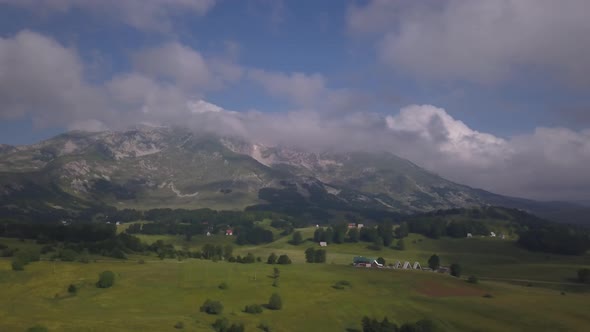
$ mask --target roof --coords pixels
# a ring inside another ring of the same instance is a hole
[[[369,258],[361,256],[357,256],[353,258],[353,263],[357,264],[358,263],[371,263],[376,260],[372,258]]]

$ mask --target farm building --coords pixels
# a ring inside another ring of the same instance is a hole
[[[466,235],[467,238],[472,238],[472,233],[467,233],[467,237]]]
[[[416,262],[414,263],[412,268],[414,269],[421,270],[421,266],[419,262]]]
[[[233,234],[233,230],[231,228],[226,230],[225,235],[230,236],[234,235]]]
[[[490,232],[490,237],[496,237],[496,236],[495,232]]]
[[[327,247],[327,242],[319,242],[319,245],[322,247]]]
[[[402,268],[402,263],[400,261],[396,261],[393,265],[393,268],[398,269]]]
[[[357,267],[371,267],[382,266],[382,265],[377,263],[375,259],[361,256],[357,256],[353,258],[353,265]]]
[[[402,269],[412,269],[412,265],[407,261],[403,263]]]

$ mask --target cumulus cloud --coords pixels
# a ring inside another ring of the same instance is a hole
[[[167,44],[134,55],[135,71],[117,74],[99,85],[92,84],[84,78],[85,65],[75,50],[67,48],[51,39],[30,31],[23,31],[12,37],[0,39],[0,120],[29,116],[40,124],[87,130],[119,129],[139,123],[187,126],[196,130],[238,136],[267,144],[293,145],[318,151],[327,149],[344,150],[373,150],[390,151],[455,181],[505,194],[546,199],[590,199],[590,169],[590,130],[575,131],[563,128],[540,128],[529,134],[505,138],[477,131],[449,115],[444,109],[429,105],[412,105],[383,114],[367,111],[360,101],[357,108],[341,113],[326,113],[320,106],[331,99],[334,105],[355,99],[355,91],[329,89],[321,75],[275,73],[247,69],[248,80],[257,80],[271,94],[290,99],[302,108],[286,112],[232,112],[205,101],[207,89],[221,81],[232,81],[231,77],[238,79],[240,74],[225,76],[219,73],[216,60],[204,57],[197,51],[180,44]],[[244,70],[236,63],[227,63],[239,72]]]
[[[514,74],[532,70],[545,73],[548,77],[557,76],[565,83],[587,86],[590,82],[590,22],[586,15],[590,10],[590,2],[583,0],[554,1],[550,0],[519,0],[473,1],[451,0],[429,3],[404,2],[381,0],[374,0],[363,6],[354,6],[349,9],[347,21],[350,30],[356,33],[378,34],[377,48],[379,59],[386,64],[422,77],[445,80],[463,80],[486,83],[506,79]]]
[[[196,15],[203,15],[209,11],[215,4],[217,0],[102,0],[98,1],[94,0],[0,0],[0,4],[7,4],[20,7],[45,15],[67,12],[74,9],[86,10],[123,23],[132,27],[143,30],[160,31],[168,31],[173,24],[173,16],[183,13],[188,13]]]

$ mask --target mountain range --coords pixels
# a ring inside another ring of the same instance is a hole
[[[267,145],[234,137],[222,137],[212,134],[200,134],[184,128],[141,126],[124,131],[86,132],[77,131],[65,133],[33,145],[21,146],[0,145],[0,200],[3,208],[28,210],[46,207],[61,209],[81,207],[98,202],[120,208],[146,209],[162,207],[185,208],[243,209],[249,206],[282,205],[296,209],[301,205],[336,210],[367,209],[400,213],[412,213],[459,207],[497,205],[523,209],[554,220],[580,223],[589,208],[578,204],[555,202],[541,202],[498,195],[447,180],[389,152],[337,151],[307,151],[301,148]]]

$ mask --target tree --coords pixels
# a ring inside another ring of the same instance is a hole
[[[334,243],[340,244],[344,242],[346,235],[346,233],[348,228],[347,224],[343,223],[334,226],[333,231],[333,237],[332,239]]]
[[[399,226],[399,227],[395,229],[395,234],[397,238],[401,239],[408,236],[409,234],[409,228],[407,222],[402,222]]]
[[[459,264],[455,263],[452,263],[450,267],[450,274],[458,278],[461,276],[461,267]]]
[[[267,260],[267,263],[270,264],[276,264],[277,260],[277,256],[274,252],[270,254]]]
[[[233,252],[233,246],[232,246],[228,244],[228,245],[225,246],[223,252],[224,259],[227,261],[231,256],[232,258]]]
[[[378,257],[377,260],[378,263],[384,265],[385,265],[386,262],[384,258],[382,257]]]
[[[307,264],[308,263],[314,263],[315,254],[315,250],[314,249],[310,247],[311,248],[306,249],[305,254]]]
[[[291,264],[292,262],[290,258],[286,255],[282,255],[278,258],[277,263],[283,265]]]
[[[348,231],[348,241],[354,243],[355,243],[359,241],[359,232],[357,228],[353,228]]]
[[[223,305],[218,301],[213,301],[209,299],[207,299],[200,308],[200,312],[204,312],[208,314],[217,315],[222,313],[223,311]]]
[[[72,294],[76,294],[77,292],[77,288],[74,284],[70,284],[67,289],[68,293]]]
[[[579,269],[577,273],[578,275],[578,281],[581,283],[590,283],[590,269],[588,268],[581,268],[583,269]]]
[[[111,271],[102,271],[99,276],[99,280],[96,285],[99,288],[109,288],[113,286],[115,282],[115,274]]]
[[[280,271],[279,269],[275,267],[273,270],[273,277],[274,279],[278,279],[280,276]]]
[[[326,261],[326,250],[320,249],[316,250],[315,249],[314,258],[314,262],[317,263],[325,263]]]
[[[297,245],[303,243],[303,239],[302,235],[300,231],[297,231],[293,233],[292,238],[292,244]]]
[[[278,310],[282,309],[282,300],[279,294],[275,293],[273,293],[270,298],[269,301],[268,305],[268,309],[274,310]]]
[[[323,241],[322,239],[324,236],[324,229],[322,228],[316,228],[316,230],[314,232],[314,242],[319,243],[317,242]]]
[[[440,266],[440,260],[438,255],[434,254],[429,258],[428,262],[428,266],[433,270],[437,270]]]

